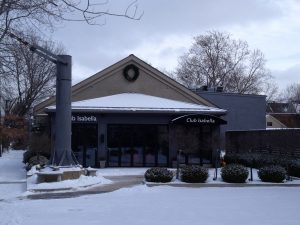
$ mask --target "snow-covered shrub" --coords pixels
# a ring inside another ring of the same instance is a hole
[[[28,150],[24,152],[23,155],[23,163],[25,164],[29,162],[29,159],[33,157],[38,155],[48,158],[50,158],[50,154],[46,152],[38,152],[30,150]]]
[[[224,181],[230,183],[244,183],[248,177],[249,173],[247,169],[247,168],[242,165],[236,164],[229,164],[222,168],[221,172],[221,176]]]
[[[294,160],[288,157],[284,156],[278,156],[274,157],[273,161],[273,165],[279,165],[285,168],[287,168],[292,164],[294,163]]]
[[[188,166],[184,166],[181,170],[181,179],[183,182],[192,183],[204,183],[207,179],[209,175],[208,172],[207,168],[202,167],[197,165],[186,165]]]
[[[283,167],[275,165],[269,165],[271,166],[267,166],[260,168],[259,172],[258,170],[258,175],[260,179],[264,182],[273,182],[278,183],[283,182],[286,176],[286,171]]]
[[[36,165],[40,165],[42,166],[48,164],[48,160],[49,161],[45,156],[39,155],[41,156],[34,156],[29,159],[26,167],[26,170],[30,170],[32,167],[32,166]]]
[[[173,172],[169,170],[166,168],[151,168],[146,171],[144,176],[146,181],[151,182],[159,182],[163,183],[170,182],[173,178]]]

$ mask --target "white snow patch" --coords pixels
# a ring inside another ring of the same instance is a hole
[[[87,109],[106,111],[120,111],[118,110],[127,111],[141,111],[180,112],[190,112],[201,113],[199,112],[208,113],[225,113],[226,110],[208,106],[179,101],[153,96],[137,93],[124,93],[120,94],[85,100],[72,103],[72,109],[75,110],[89,110]],[[48,109],[53,110],[55,109],[55,106],[49,106]]]
[[[22,163],[23,155],[24,151],[22,150],[14,151],[16,150],[11,150],[7,152],[2,153],[4,154],[0,158],[0,200],[7,200],[13,198],[22,194],[26,189],[26,173],[24,168],[24,164]],[[0,224],[2,224],[2,222],[0,219]],[[0,210],[1,212],[1,207]]]
[[[26,172],[25,171],[23,162],[22,164],[24,150],[11,150],[3,153],[2,157],[0,157],[0,182],[7,181],[17,181],[25,179]]]
[[[99,184],[109,184],[113,182],[107,179],[106,179],[102,176],[85,176],[83,175],[79,177],[79,179],[66,180],[58,182],[41,183],[37,183],[37,175],[35,174],[27,179],[27,190],[45,190],[66,189],[77,189],[77,188],[89,186]]]

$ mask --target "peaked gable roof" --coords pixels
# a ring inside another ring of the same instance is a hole
[[[72,111],[75,112],[85,111],[86,112],[131,112],[135,113],[140,112],[165,113],[193,113],[224,114],[226,111],[222,109],[206,106],[198,104],[189,103],[158,97],[135,93],[124,93],[113,95],[80,101],[72,102]],[[56,106],[48,106],[46,111],[55,111]]]
[[[197,104],[213,107],[216,107],[212,103],[198,95],[161,72],[132,54],[127,57],[110,66],[90,77],[72,86],[72,101],[78,101],[118,94],[128,92],[133,92],[165,98]],[[135,82],[127,82],[122,75],[124,67],[131,64],[136,65],[141,71],[140,78]],[[46,100],[35,106],[34,111],[36,113],[43,113],[45,107],[55,104],[55,96]]]

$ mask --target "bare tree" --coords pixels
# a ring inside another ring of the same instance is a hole
[[[270,79],[269,81],[265,83],[263,88],[264,90],[262,94],[266,95],[266,101],[269,102],[275,102],[279,97],[279,89],[277,83],[273,82],[272,83]]]
[[[300,84],[294,83],[289,85],[285,88],[286,89],[282,91],[280,101],[287,102],[291,103],[294,107],[297,113],[300,113]]]
[[[179,65],[176,70],[177,79],[189,88],[199,87],[205,85],[212,87],[222,86],[224,91],[240,93],[261,93],[264,88],[264,84],[268,82],[272,78],[269,72],[265,67],[265,59],[263,53],[259,50],[250,51],[247,42],[239,40],[232,39],[230,34],[216,31],[210,31],[205,34],[195,37],[192,46],[187,53],[180,57],[179,61]]]
[[[285,99],[285,100],[293,102],[298,102],[300,105],[300,84],[294,83],[289,85],[288,85],[285,90],[283,95]]]
[[[27,46],[21,45],[14,39],[8,39],[5,46],[0,53],[0,75],[2,83],[2,89],[1,91],[4,99],[9,100],[6,105],[9,113],[20,116],[26,115],[32,106],[36,103],[54,94],[56,69],[54,64],[50,61],[39,56],[30,51]],[[43,41],[38,36],[32,33],[25,38],[32,43],[41,46],[56,54],[60,54],[63,52],[62,47],[57,47],[52,41]]]
[[[47,27],[52,29],[55,22],[68,21],[82,21],[91,24],[105,24],[105,16],[118,16],[136,20],[140,19],[143,13],[138,12],[138,6],[137,1],[131,2],[124,11],[124,13],[110,12],[109,7],[109,1],[105,0],[101,1],[97,0],[87,0],[83,1],[77,0],[0,0],[0,42],[6,36],[8,30],[17,31],[24,31],[30,28],[36,30]],[[99,20],[101,18],[104,20]]]

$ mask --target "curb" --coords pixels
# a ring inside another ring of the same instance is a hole
[[[67,191],[76,191],[82,188],[86,188],[96,186],[102,183],[97,183],[93,184],[87,185],[75,187],[58,188],[52,189],[28,189],[27,191],[35,193],[43,192],[48,193],[52,192]]]
[[[13,180],[9,181],[0,181],[0,184],[12,184],[23,183],[27,183],[27,181],[25,180]]]
[[[248,183],[235,184],[237,183],[214,183],[216,184],[210,183],[155,183],[142,181],[144,182],[142,183],[148,187],[164,186],[179,187],[197,188],[214,187],[259,187],[300,187],[300,184],[294,184],[276,183],[261,183],[263,184],[256,183],[252,184]]]

